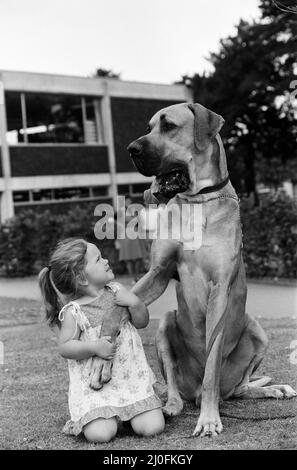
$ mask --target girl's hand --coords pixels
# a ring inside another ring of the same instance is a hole
[[[133,307],[138,306],[136,305],[140,302],[137,296],[126,288],[120,284],[119,288],[115,294],[115,303],[120,306]]]
[[[114,356],[116,351],[116,344],[111,342],[111,337],[109,336],[105,336],[95,341],[90,342],[92,343],[92,350],[93,354],[103,359],[110,360],[112,360]]]

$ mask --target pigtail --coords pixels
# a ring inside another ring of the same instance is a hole
[[[59,293],[54,284],[51,275],[51,271],[47,266],[40,271],[38,278],[39,285],[42,295],[45,307],[46,317],[50,327],[56,326],[60,326],[60,321],[59,323],[58,316],[59,312],[63,306]]]
[[[50,266],[43,268],[39,274],[38,280],[44,303],[45,304],[46,318],[50,326],[60,326],[59,313],[63,306],[73,299],[77,298],[78,293],[77,276],[84,271],[85,261],[85,257],[87,250],[87,242],[82,239],[69,238],[58,243],[50,258]]]

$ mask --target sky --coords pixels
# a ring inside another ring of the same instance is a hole
[[[17,0],[0,0],[0,69],[7,70],[29,71],[68,75],[91,76],[97,68],[111,69],[125,80],[160,83],[171,83],[179,79],[183,75],[212,70],[207,58],[210,52],[218,50],[219,40],[235,33],[235,26],[241,18],[251,20],[259,17],[258,0]]]

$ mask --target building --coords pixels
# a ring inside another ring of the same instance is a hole
[[[189,89],[183,85],[160,85],[101,78],[87,78],[22,72],[0,71],[0,130],[1,152],[0,181],[1,212],[0,217],[2,223],[16,213],[30,207],[40,210],[49,207],[54,210],[64,209],[75,203],[109,200],[115,204],[117,195],[122,194],[133,196],[142,195],[143,190],[150,184],[151,179],[140,175],[134,167],[126,149],[129,142],[144,134],[148,120],[158,109],[179,102],[192,101]]]

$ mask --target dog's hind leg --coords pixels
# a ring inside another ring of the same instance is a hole
[[[259,366],[264,357],[268,345],[268,341],[265,333],[262,328],[255,319],[249,318],[247,326],[235,351],[229,357],[222,374],[223,378],[221,382],[221,391],[224,399],[231,397],[247,399],[268,398],[274,398],[278,399],[285,398],[291,398],[297,396],[297,393],[288,385],[267,385],[272,379],[267,376],[257,377],[253,375]],[[236,383],[241,374],[241,380]],[[233,380],[233,387],[230,386]]]
[[[261,387],[271,381],[270,377],[256,377],[254,374],[264,358],[268,345],[268,340],[266,334],[256,320],[247,315],[246,326],[235,349],[231,353],[223,365],[221,376],[221,395],[224,400],[230,397],[239,397],[249,388],[254,388]]]
[[[179,393],[176,374],[176,362],[173,344],[176,331],[176,311],[170,311],[163,316],[160,322],[156,337],[157,352],[160,366],[168,387],[168,397],[167,402],[163,409],[164,414],[171,416],[179,415],[183,408],[183,401]]]
[[[297,396],[297,394],[294,389],[288,385],[281,385],[259,386],[254,386],[250,384],[238,386],[235,391],[233,397],[236,397],[246,399],[271,398],[279,399],[288,398],[292,398]]]
[[[272,378],[268,376],[251,376],[249,379],[249,386],[252,387],[261,387],[266,385],[272,381]]]
[[[259,383],[261,379],[259,379],[258,383],[253,382],[249,382],[236,387],[233,396],[235,398],[253,399],[260,398],[280,398],[278,399],[287,398],[292,398],[297,396],[297,394],[293,388],[288,385],[269,385],[265,387],[264,385],[267,381],[262,385]]]

